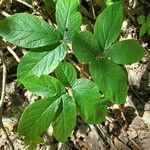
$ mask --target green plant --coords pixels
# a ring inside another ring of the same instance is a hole
[[[150,13],[146,18],[144,15],[140,15],[137,19],[137,20],[139,24],[140,25],[141,25],[139,34],[140,36],[141,37],[147,33],[150,35]]]
[[[145,52],[141,45],[135,40],[126,40],[114,43],[119,35],[123,20],[123,6],[122,2],[116,3],[105,9],[98,17],[96,21],[93,34],[88,31],[80,32],[81,16],[79,10],[79,0],[58,0],[56,6],[56,16],[57,28],[55,28],[39,18],[26,13],[16,14],[0,22],[0,35],[10,42],[20,47],[30,48],[30,51],[22,58],[17,70],[18,81],[24,85],[28,90],[37,95],[42,97],[42,100],[36,101],[26,108],[21,117],[19,124],[18,130],[21,135],[25,136],[25,142],[28,144],[35,144],[39,142],[42,135],[51,124],[53,128],[53,133],[56,139],[61,142],[65,142],[70,135],[76,124],[77,113],[79,113],[83,120],[87,123],[91,123],[95,124],[100,123],[105,120],[107,109],[107,103],[110,101],[116,104],[124,103],[127,95],[127,76],[121,66],[123,64],[130,64],[136,62],[144,56]],[[77,79],[77,74],[73,65],[64,60],[68,49],[68,43],[72,43],[74,55],[82,62],[89,64],[89,68],[93,81],[85,78],[81,78]],[[54,71],[56,76],[48,75]]]

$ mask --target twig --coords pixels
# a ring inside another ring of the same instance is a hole
[[[83,15],[91,19],[93,19],[93,17],[84,6],[81,5],[81,13],[85,14]]]
[[[13,55],[17,62],[20,62],[20,59],[14,51],[10,46],[8,46],[6,47],[9,52]]]
[[[84,77],[89,78],[90,76],[90,75],[81,69],[79,65],[74,62],[74,61],[69,58],[68,59],[75,67]]]
[[[100,138],[99,139],[100,142],[103,150],[106,150],[107,149],[107,145],[110,145],[109,141],[107,142],[106,138],[108,137],[105,137],[101,131],[97,126],[98,125],[93,125]]]
[[[139,150],[143,150],[137,143],[137,141],[136,143],[134,139],[131,139],[131,141]]]
[[[26,2],[22,0],[14,0],[32,9],[33,8],[32,5],[31,5]]]
[[[9,136],[3,124],[3,122],[1,126],[1,127],[5,134],[7,139],[8,140],[10,145],[12,149],[13,150],[15,150],[15,148],[13,144],[13,143],[9,137]]]
[[[0,58],[3,64],[3,71],[2,84],[2,89],[0,103],[0,114],[3,106],[3,103],[5,95],[6,81],[6,70],[7,72],[6,68],[6,64],[4,58],[3,53],[4,52],[0,51]]]
[[[7,69],[4,57],[2,50],[0,52],[0,58],[3,64],[3,73],[2,77],[3,75],[2,80],[2,89],[0,103],[0,128],[2,128],[7,138],[7,139],[9,142],[12,149],[13,150],[15,150],[14,146],[11,140],[10,139],[8,134],[4,126],[2,121],[2,117],[3,105],[5,96],[6,84],[6,79]]]
[[[2,45],[7,48],[7,49],[13,56],[16,60],[18,62],[20,62],[20,58],[18,56],[12,48],[6,44],[4,40],[1,40],[0,43]]]
[[[10,17],[11,15],[4,11],[1,11],[1,14],[6,17]]]
[[[131,142],[140,150],[142,150],[142,148],[136,143],[134,139],[130,139]],[[129,136],[129,135],[122,127],[122,131]]]
[[[137,22],[135,18],[131,13],[127,7],[125,6],[124,5],[124,9],[127,14],[129,17],[130,18],[131,18],[134,24],[137,25]]]
[[[95,13],[93,1],[90,0],[91,6],[93,17],[94,21],[96,18],[96,14]]]

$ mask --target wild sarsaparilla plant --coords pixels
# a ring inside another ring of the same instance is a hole
[[[81,15],[79,11],[79,0],[58,0],[56,6],[56,16],[57,28],[56,28],[39,18],[35,16],[25,13],[14,14],[0,22],[0,35],[10,42],[18,46],[30,49],[28,53],[22,58],[17,70],[18,81],[24,85],[26,89],[30,90],[32,93],[42,97],[42,100],[39,100],[33,103],[26,108],[21,116],[18,128],[18,132],[25,137],[25,140],[27,144],[37,143],[40,138],[50,125],[53,127],[53,134],[58,141],[65,142],[72,132],[75,127],[78,113],[86,123],[91,123],[95,124],[100,123],[105,120],[107,108],[107,101],[110,101],[115,104],[120,104],[124,103],[127,95],[127,76],[122,67],[125,64],[131,64],[139,60],[144,56],[145,52],[141,45],[136,40],[130,39],[117,42],[116,41],[120,33],[123,20],[123,2],[118,2],[106,8],[97,18],[94,29],[94,33],[87,31],[80,32],[81,19]],[[77,74],[75,68],[71,63],[64,61],[68,48],[67,43],[72,44],[74,54],[81,62],[89,64],[89,70],[93,80],[82,78],[77,79]],[[49,74],[55,71],[55,77]]]

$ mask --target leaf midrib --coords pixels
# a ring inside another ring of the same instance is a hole
[[[70,17],[69,18],[70,14],[71,2],[71,0],[69,2],[69,7],[67,11],[67,15],[65,21],[64,29],[62,30],[64,30],[63,35],[63,40],[65,37],[66,32],[67,34],[66,30],[66,26],[67,28],[68,21]]]
[[[34,123],[29,130],[30,131],[32,130],[35,125],[36,123],[37,125],[37,123],[46,112],[51,106],[52,108],[52,106],[54,103],[55,102],[59,100],[59,98],[58,98],[55,100],[49,105],[48,106],[46,109],[39,117]],[[50,119],[53,120],[53,118]],[[30,133],[31,132],[29,132],[29,133]],[[28,135],[29,135],[29,134],[28,133]]]

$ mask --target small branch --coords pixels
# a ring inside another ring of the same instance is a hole
[[[4,52],[0,51],[0,58],[3,64],[3,71],[2,84],[2,89],[0,103],[0,112],[1,112],[3,105],[4,98],[5,96],[6,82],[6,71],[7,73],[6,64],[4,58],[3,53]]]
[[[139,150],[143,150],[142,149],[137,143],[137,141],[136,143],[134,139],[130,139],[130,140]],[[128,138],[129,136],[129,135],[122,127],[122,131],[126,134],[127,134]]]
[[[13,55],[17,62],[20,62],[20,59],[14,51],[10,46],[8,46],[6,47],[9,52]]]
[[[124,5],[124,9],[127,14],[129,17],[129,19],[130,17],[133,22],[135,26],[136,24],[137,26],[137,22],[135,18],[131,13],[129,9],[125,6]]]
[[[83,15],[91,19],[93,19],[93,17],[84,6],[81,5],[81,13],[83,13]]]
[[[10,17],[11,15],[4,11],[1,11],[1,14],[6,17]]]
[[[1,127],[5,134],[7,139],[8,140],[10,145],[12,149],[13,150],[15,150],[15,148],[13,144],[13,143],[9,137],[9,136],[2,122],[2,127]]]
[[[33,8],[32,5],[31,5],[26,2],[22,0],[14,0],[32,9]]]
[[[77,64],[72,60],[70,58],[68,59],[75,67],[84,77],[89,78],[90,76],[87,72],[83,71],[78,64]]]
[[[93,125],[100,138],[99,137],[99,141],[101,144],[101,148],[105,150],[106,148],[107,150],[107,145],[109,145],[111,144],[107,143],[106,139],[103,135],[103,134],[99,128],[98,129],[97,125]]]
[[[3,105],[5,96],[6,84],[6,79],[7,69],[4,57],[2,50],[0,52],[0,58],[3,64],[3,68],[2,83],[2,89],[0,103],[0,128],[2,128],[7,138],[7,139],[9,142],[12,149],[13,150],[15,150],[14,146],[11,140],[10,139],[8,134],[3,124],[2,119]]]
[[[0,43],[2,45],[7,48],[7,49],[13,56],[16,60],[18,62],[20,62],[20,59],[13,49],[4,42],[6,41],[1,40]]]
[[[94,21],[96,18],[96,14],[95,13],[93,1],[90,0],[91,6],[93,17]]]

